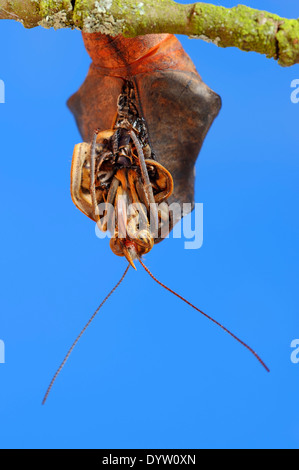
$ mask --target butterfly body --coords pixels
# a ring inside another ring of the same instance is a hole
[[[194,165],[205,137],[221,106],[220,97],[204,84],[190,59],[176,38],[171,35],[150,35],[129,39],[118,36],[114,38],[97,33],[89,34],[82,33],[86,48],[93,61],[85,81],[78,91],[69,99],[68,104],[74,114],[84,142],[76,145],[73,154],[71,174],[71,193],[74,204],[104,231],[109,230],[112,236],[109,246],[116,255],[126,257],[129,263],[122,277],[105,298],[78,335],[55,374],[46,392],[43,403],[45,403],[55,381],[76,345],[101,308],[125,277],[130,265],[135,268],[134,260],[137,259],[154,281],[220,327],[251,352],[268,372],[269,369],[255,351],[225,327],[157,279],[145,265],[141,257],[153,248],[154,244],[164,238],[185,213],[181,210],[173,217],[169,206],[176,202],[182,209],[183,203],[190,203],[191,211],[194,204]]]

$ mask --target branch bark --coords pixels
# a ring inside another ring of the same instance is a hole
[[[211,42],[220,47],[237,47],[244,51],[254,51],[275,59],[281,66],[289,66],[299,63],[299,20],[282,18],[277,15],[240,5],[230,9],[205,3],[198,3],[186,5],[178,4],[171,0],[124,0],[0,0],[0,19],[13,19],[19,21],[28,29],[39,25],[47,28],[54,27],[55,29],[67,27],[80,29],[86,32],[100,32],[114,36],[118,34],[122,34],[127,37],[149,34],[168,33],[181,34]]]

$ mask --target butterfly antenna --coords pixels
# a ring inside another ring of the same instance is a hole
[[[57,370],[51,382],[43,399],[42,404],[43,405],[44,405],[55,382],[57,378],[67,361],[73,350],[80,339],[84,333],[96,316],[101,308],[108,299],[119,286],[124,279],[129,269],[130,265],[128,265],[124,273],[121,278],[105,298],[91,317],[79,334],[73,343],[71,347],[67,353],[63,361]]]
[[[157,279],[145,265],[139,257],[139,260],[141,264],[145,270],[151,277],[151,278],[161,286],[193,308],[220,327],[251,352],[265,369],[268,373],[270,370],[267,366],[254,350],[229,330],[214,319],[195,306],[183,297],[165,285]]]

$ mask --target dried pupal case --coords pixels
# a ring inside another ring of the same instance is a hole
[[[97,33],[83,33],[85,46],[93,61],[85,81],[78,91],[68,100],[68,105],[73,113],[84,141],[88,143],[92,141],[95,129],[102,131],[113,128],[115,121],[116,104],[128,82],[133,89],[138,117],[145,123],[146,135],[146,144],[149,148],[148,154],[143,146],[145,159],[151,158],[169,172],[173,180],[173,192],[165,200],[165,204],[177,203],[181,209],[180,213],[170,214],[168,232],[183,215],[183,203],[190,203],[190,211],[194,206],[194,168],[197,157],[207,133],[221,106],[220,97],[204,84],[189,56],[185,53],[180,43],[173,35],[167,34],[142,36],[130,39],[119,36],[114,38]],[[77,206],[94,220],[87,203],[88,196],[86,193],[80,204],[72,184],[73,199]],[[89,147],[86,143],[79,152],[85,153]],[[77,165],[73,163],[72,182]],[[163,237],[159,234],[154,241],[158,243]],[[136,132],[138,139],[141,134]],[[164,227],[166,236],[166,223]]]

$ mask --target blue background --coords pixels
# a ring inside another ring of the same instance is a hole
[[[0,448],[224,448],[299,447],[298,403],[299,365],[290,363],[291,341],[299,336],[298,307],[299,162],[298,157],[299,134],[298,129],[299,104],[291,104],[291,81],[299,77],[299,67],[284,68],[258,54],[218,48],[200,41],[180,38],[205,82],[222,97],[223,107],[206,140],[196,167],[196,201],[204,203],[204,245],[197,251],[184,249],[184,240],[167,240],[154,248],[145,260],[156,276],[227,326],[256,349],[271,368],[268,375],[250,353],[220,329],[155,284],[139,265],[137,272],[131,272],[81,340],[55,385],[45,407],[41,407],[41,400],[52,376],[74,338],[100,302],[124,271],[125,262],[111,253],[107,241],[95,238],[93,223],[75,208],[70,198],[69,177],[73,146],[81,140],[73,118],[66,106],[66,100],[84,81],[90,62],[78,31],[33,29],[25,30],[22,25],[11,21],[1,21],[1,50],[0,77],[6,84],[6,103],[0,105],[1,153],[1,257],[0,338],[6,342],[6,363],[0,366]],[[246,0],[247,5],[289,17],[299,17],[295,1]],[[236,2],[222,1],[223,6],[234,6]]]

